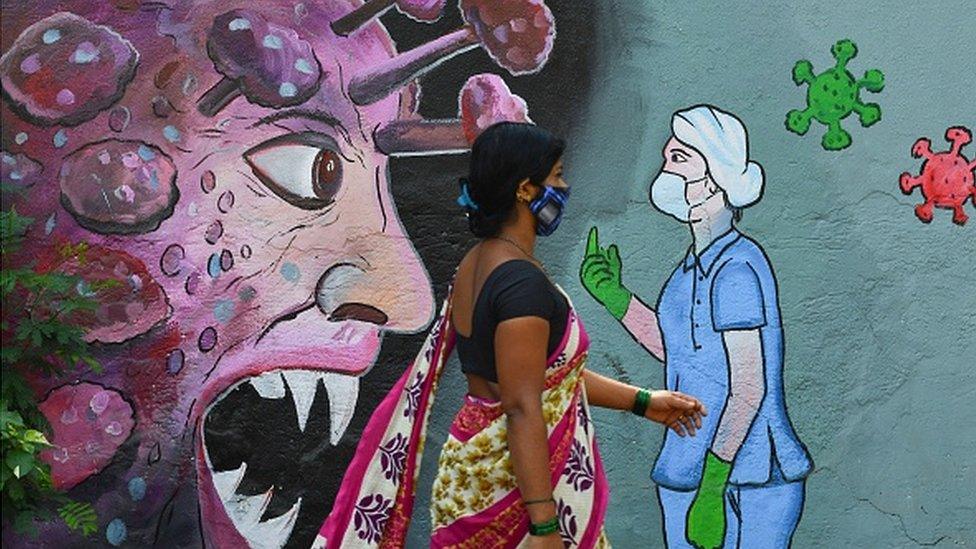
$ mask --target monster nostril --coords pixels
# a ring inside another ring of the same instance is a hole
[[[328,317],[330,321],[338,322],[348,320],[356,320],[370,323],[378,325],[385,325],[389,320],[388,315],[377,308],[370,305],[359,303],[344,303],[335,309]]]

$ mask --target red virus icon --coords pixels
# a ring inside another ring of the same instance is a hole
[[[916,187],[920,187],[925,201],[915,207],[915,214],[923,223],[930,223],[933,217],[933,207],[953,210],[953,222],[959,225],[964,225],[968,218],[963,209],[963,205],[971,198],[976,206],[976,186],[973,173],[976,168],[976,158],[971,162],[961,153],[961,149],[972,141],[972,132],[963,126],[949,127],[945,134],[946,140],[952,143],[951,150],[934,154],[931,149],[931,141],[926,138],[919,138],[912,147],[912,155],[916,158],[924,157],[920,175],[916,177],[906,172],[900,176],[900,187],[903,193],[911,194]]]

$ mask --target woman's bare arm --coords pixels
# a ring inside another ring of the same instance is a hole
[[[702,403],[693,397],[681,393],[669,391],[651,391],[651,401],[645,414],[646,418],[663,424],[682,436],[686,433],[694,435],[697,429],[701,427],[701,417],[708,414]],[[586,369],[583,374],[588,402],[592,405],[617,410],[631,410],[639,388],[601,375]]]
[[[545,387],[545,375],[549,322],[539,317],[523,317],[503,321],[497,325],[494,342],[501,406],[507,418],[507,438],[516,480],[523,500],[542,500],[552,497],[549,463],[548,434],[543,415],[541,395]],[[555,503],[526,506],[531,522],[538,523],[554,518],[556,512]]]

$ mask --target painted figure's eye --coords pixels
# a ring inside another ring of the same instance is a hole
[[[686,157],[680,153],[674,152],[671,155],[671,161],[677,163],[682,163],[686,161]]]
[[[338,144],[328,136],[311,132],[305,132],[277,137],[256,146],[244,153],[244,158],[257,178],[273,192],[291,204],[304,209],[322,209],[332,204],[342,184],[343,160]]]

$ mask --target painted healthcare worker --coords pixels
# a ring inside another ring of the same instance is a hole
[[[663,288],[653,309],[622,285],[620,252],[616,246],[601,247],[594,227],[580,272],[584,285],[647,351],[665,364],[667,389],[697,396],[713,413],[706,417],[697,437],[681,437],[669,430],[653,471],[663,514],[665,538],[668,548],[787,548],[803,511],[805,479],[812,469],[811,459],[794,431],[787,414],[783,384],[783,332],[775,278],[769,260],[759,244],[735,228],[743,209],[760,201],[765,177],[760,165],[749,160],[746,129],[737,117],[710,106],[697,106],[674,114],[672,122],[673,135],[663,148],[664,166],[651,185],[650,198],[655,208],[689,226],[694,242]]]

